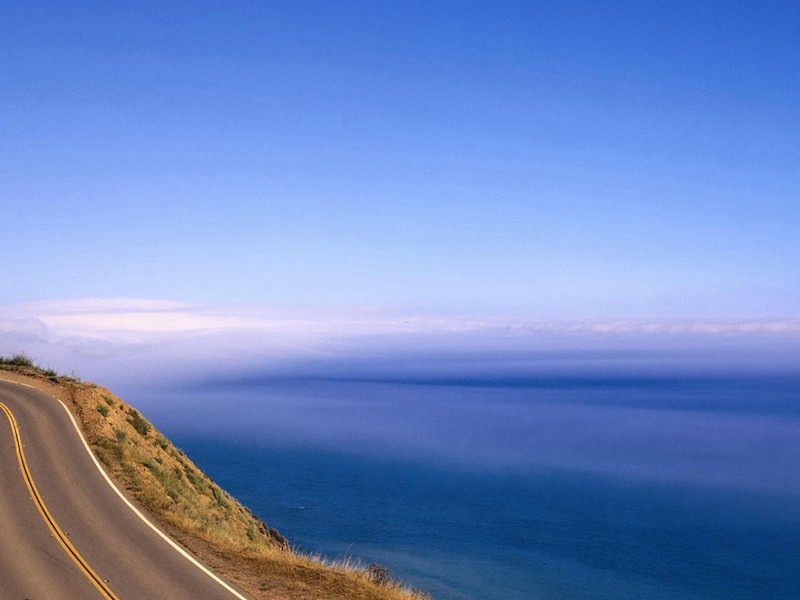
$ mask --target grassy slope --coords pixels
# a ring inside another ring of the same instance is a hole
[[[428,598],[424,594],[406,589],[379,567],[364,568],[356,564],[336,563],[305,555],[293,550],[281,534],[270,528],[200,471],[184,453],[158,432],[138,412],[106,389],[91,383],[83,383],[33,366],[0,364],[0,377],[27,383],[63,400],[76,416],[91,447],[119,487],[169,533],[218,573],[239,586],[254,599],[323,599],[406,600]]]

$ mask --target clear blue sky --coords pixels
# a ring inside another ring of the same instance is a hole
[[[0,303],[90,297],[139,297],[210,303],[251,302],[293,305],[411,306],[430,311],[518,313],[546,317],[635,316],[797,316],[800,299],[800,8],[796,2],[67,2],[3,2],[0,6],[0,203]]]

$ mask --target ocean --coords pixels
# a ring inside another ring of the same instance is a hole
[[[493,376],[485,371],[433,377],[397,374],[387,377],[247,377],[192,382],[145,394],[132,391],[127,397],[216,481],[304,550],[333,557],[352,556],[387,566],[398,578],[443,600],[604,599],[800,599],[800,376],[697,375],[624,376],[582,375]]]

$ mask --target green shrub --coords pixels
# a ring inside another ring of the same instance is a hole
[[[190,467],[185,467],[185,471],[187,478],[195,489],[201,493],[205,493],[206,489],[205,480],[204,482],[203,477]]]
[[[231,508],[230,504],[225,498],[222,491],[218,490],[215,486],[211,486],[210,490],[215,500],[219,506],[227,510]]]
[[[107,417],[109,413],[109,409],[107,406],[99,405],[98,404],[97,409],[97,410],[103,417]]]
[[[109,407],[113,407],[114,405],[114,400],[110,397],[106,395],[103,395],[103,398],[106,403]]]
[[[128,412],[130,416],[128,421],[140,435],[144,436],[148,436],[151,426],[136,410],[131,408]]]
[[[139,461],[140,463],[151,471],[158,476],[160,473],[160,469],[151,458],[146,458]]]
[[[133,464],[129,463],[123,463],[122,466],[123,472],[128,476],[132,491],[141,491],[141,479]]]
[[[0,364],[13,366],[24,367],[34,367],[35,365],[33,361],[25,352],[15,354],[10,357],[0,357]]]

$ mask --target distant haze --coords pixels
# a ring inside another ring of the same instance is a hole
[[[146,385],[173,381],[284,377],[318,377],[383,379],[422,377],[429,381],[452,377],[479,379],[483,374],[519,378],[585,374],[662,376],[677,373],[796,373],[800,367],[800,319],[596,320],[541,320],[520,318],[442,315],[372,309],[295,309],[254,305],[218,306],[147,300],[118,299],[17,304],[0,307],[0,348],[4,352],[27,351],[43,364],[109,383]]]

